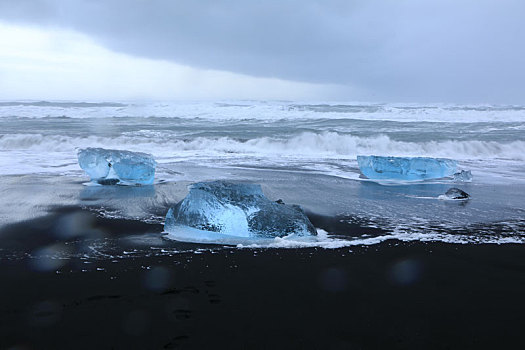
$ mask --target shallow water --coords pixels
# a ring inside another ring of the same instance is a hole
[[[515,195],[525,190],[523,185],[487,184],[469,183],[461,187],[473,196],[468,202],[444,201],[437,198],[451,186],[443,183],[428,184],[384,185],[323,175],[297,172],[244,169],[217,169],[191,166],[185,167],[180,163],[181,178],[193,176],[194,180],[227,179],[261,183],[265,195],[272,200],[282,199],[285,203],[301,205],[318,231],[318,236],[311,239],[290,238],[269,240],[221,241],[219,245],[184,243],[173,239],[181,238],[162,234],[164,219],[168,208],[185,197],[190,181],[175,181],[140,187],[112,186],[86,186],[84,177],[39,175],[27,176],[3,176],[0,185],[0,192],[6,200],[0,206],[0,226],[1,256],[15,258],[28,256],[55,261],[74,256],[89,260],[113,258],[118,260],[140,256],[169,256],[190,251],[231,249],[231,245],[239,249],[294,248],[350,249],[358,245],[374,245],[387,240],[418,241],[438,241],[463,244],[490,243],[525,243],[525,222],[521,196]]]
[[[525,108],[520,106],[486,106],[351,104],[306,104],[291,102],[242,101],[237,102],[163,103],[64,103],[6,102],[0,104],[0,193],[4,199],[0,206],[0,228],[49,215],[53,207],[73,207],[88,210],[99,218],[129,220],[152,226],[152,235],[120,232],[118,238],[107,236],[91,243],[97,252],[111,251],[123,257],[122,236],[143,237],[134,240],[137,251],[155,251],[157,245],[171,253],[200,247],[166,240],[160,234],[166,210],[185,196],[188,183],[221,179],[261,183],[265,194],[272,200],[283,199],[286,203],[302,205],[321,232],[317,242],[282,241],[242,243],[238,247],[311,247],[335,248],[363,244],[375,244],[386,239],[417,240],[434,240],[461,243],[524,243],[525,183]],[[103,186],[83,186],[88,179],[79,168],[76,157],[77,149],[85,147],[105,147],[153,153],[158,163],[155,185],[141,187]],[[356,160],[358,154],[444,157],[458,160],[460,169],[472,170],[474,180],[470,183],[454,183],[450,180],[413,183],[377,183],[361,178]],[[459,187],[471,195],[471,201],[457,203],[437,199],[451,187]]]

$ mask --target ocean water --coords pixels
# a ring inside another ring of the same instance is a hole
[[[319,227],[320,239],[316,242],[291,242],[279,240],[263,246],[343,247],[358,244],[373,244],[386,239],[445,241],[459,243],[525,243],[525,107],[521,106],[330,103],[309,103],[281,101],[159,102],[6,102],[0,102],[0,173],[2,194],[12,202],[0,204],[0,226],[20,222],[25,217],[43,215],[50,205],[76,205],[94,210],[98,215],[130,219],[161,224],[167,207],[184,197],[187,185],[192,182],[220,179],[239,180],[260,183],[269,198],[301,205],[313,217],[322,217],[326,227]],[[77,150],[86,147],[100,147],[152,153],[158,163],[155,184],[152,189],[90,189],[82,185],[88,178],[77,164]],[[460,169],[471,170],[474,178],[471,183],[455,183],[451,181],[429,181],[418,183],[375,183],[362,178],[357,165],[356,155],[415,156],[457,159]],[[473,196],[469,202],[451,203],[436,199],[450,187],[459,187]],[[20,199],[14,187],[37,181],[52,189]]]

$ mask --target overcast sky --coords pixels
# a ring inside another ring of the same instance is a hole
[[[429,102],[525,104],[525,1],[519,0],[279,0],[254,1],[242,0],[0,0],[0,99],[212,99],[239,98],[414,102]]]

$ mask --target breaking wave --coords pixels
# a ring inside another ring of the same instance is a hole
[[[113,138],[97,136],[81,137],[72,137],[64,135],[12,134],[0,136],[0,151],[24,150],[38,152],[75,152],[77,148],[100,147],[150,152],[157,157],[175,158],[179,156],[199,155],[204,156],[233,156],[237,155],[250,156],[287,156],[303,158],[354,158],[359,154],[365,154],[400,156],[418,156],[441,157],[460,159],[482,159],[493,158],[513,160],[525,160],[525,141],[500,142],[492,141],[460,141],[452,140],[417,142],[397,141],[385,135],[370,137],[362,137],[332,132],[315,133],[307,132],[287,138],[262,137],[244,140],[227,137],[212,137],[180,138],[168,135],[160,135],[156,138],[132,135],[123,135]]]

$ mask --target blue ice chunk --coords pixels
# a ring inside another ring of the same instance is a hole
[[[165,230],[176,239],[181,237],[185,240],[194,241],[210,241],[231,238],[270,238],[292,236],[312,236],[317,234],[316,230],[300,207],[295,205],[285,205],[282,201],[274,202],[265,197],[260,186],[256,184],[236,183],[220,181],[198,183],[191,185],[189,193],[184,199],[168,211],[165,223]]]
[[[89,175],[92,181],[101,184],[148,185],[153,183],[154,179],[156,163],[152,155],[144,153],[96,148],[81,149],[78,153],[78,159],[80,167]]]
[[[453,160],[441,158],[413,157],[394,157],[372,156],[357,156],[358,164],[363,175],[370,179],[395,180],[420,180],[441,178],[451,176],[456,172],[457,166],[457,162]]]

